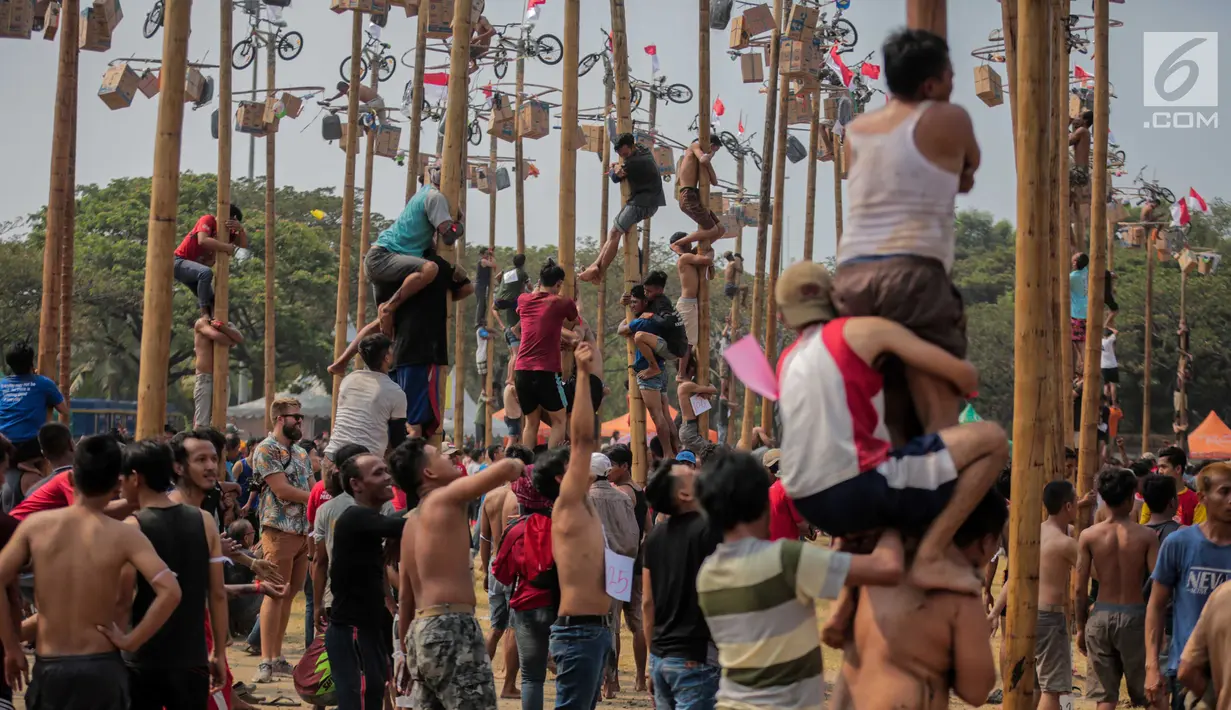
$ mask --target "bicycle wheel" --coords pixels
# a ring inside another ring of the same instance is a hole
[[[502,51],[495,59],[493,63],[493,71],[497,78],[502,79],[506,76],[509,62]]]
[[[339,67],[340,74],[345,82],[350,82],[351,78],[351,59],[349,56],[343,59]],[[368,65],[365,59],[360,59],[359,66],[359,74],[358,78],[361,82],[365,78],[368,72]]]
[[[1123,164],[1126,159],[1126,153],[1122,150],[1118,150],[1111,153],[1112,160],[1118,163]]]
[[[688,86],[681,84],[673,84],[667,87],[667,91],[666,98],[670,101],[675,103],[684,104],[690,102],[693,97],[693,92]]]
[[[481,145],[482,141],[482,131],[477,118],[468,125],[468,139],[471,144],[475,146]]]
[[[839,44],[849,48],[854,47],[858,39],[858,32],[852,23],[844,18],[840,18],[835,20],[832,26],[832,31]]]
[[[758,171],[763,171],[763,165],[761,156],[755,152],[750,152],[750,154],[754,164]]]
[[[579,71],[578,76],[583,77],[594,68],[599,60],[599,55],[595,54],[588,54],[579,62]]]
[[[143,28],[143,34],[144,38],[148,39],[152,38],[163,25],[163,4],[162,0],[158,0],[147,14]]]
[[[1174,193],[1168,189],[1160,186],[1157,190],[1157,195],[1166,202],[1171,204],[1175,204],[1176,200]]]
[[[563,59],[563,46],[561,40],[552,34],[544,34],[538,38],[536,45],[536,53],[539,60],[548,65],[556,65]]]
[[[731,133],[727,131],[722,131],[719,135],[720,141],[724,148],[733,155],[739,154],[741,148],[738,139]]]
[[[304,42],[303,37],[298,31],[292,31],[281,37],[277,50],[280,58],[285,61],[290,61],[297,57],[302,51]]]
[[[642,93],[640,89],[632,87],[630,95],[630,113],[638,108],[642,97]]]
[[[389,81],[397,69],[397,59],[391,55],[384,55],[379,59],[378,70],[378,77],[381,82]]]
[[[243,70],[252,64],[255,59],[255,50],[249,37],[239,42],[233,47],[232,56],[232,65],[235,70]]]

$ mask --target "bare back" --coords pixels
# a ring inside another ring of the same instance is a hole
[[[416,509],[408,515],[403,537],[401,562],[409,576],[417,610],[445,604],[473,606],[476,601],[469,553],[470,535],[465,506],[450,504],[441,500],[440,496],[428,494]]]
[[[194,327],[194,344],[196,372],[200,374],[212,374],[213,370],[213,353],[214,345],[213,341],[198,329]]]
[[[684,154],[679,167],[678,184],[682,187],[696,188],[699,184],[699,177],[700,173],[698,160],[692,150],[700,145],[695,141]]]
[[[1076,541],[1060,530],[1051,522],[1044,522],[1041,529],[1040,540],[1039,587],[1038,605],[1065,605],[1068,598],[1069,575],[1076,563],[1078,550]]]
[[[36,577],[35,602],[39,612],[36,647],[40,656],[81,655],[115,651],[115,646],[96,627],[110,627],[115,618],[122,569],[131,561],[134,536],[145,540],[140,530],[78,505],[30,516],[22,525],[24,529],[21,544],[27,545]]]
[[[503,513],[506,500],[509,496],[510,490],[509,486],[505,485],[490,492],[485,496],[482,510],[482,514],[490,531],[490,541],[493,559],[502,540],[506,523]]]
[[[1112,604],[1136,605],[1145,603],[1143,595],[1143,582],[1153,568],[1159,545],[1157,536],[1150,529],[1125,518],[1112,518],[1096,524],[1081,533],[1080,540],[1081,548],[1089,553],[1093,567],[1099,581],[1098,601]]]
[[[606,594],[605,575],[605,543],[601,523],[596,510],[587,495],[579,502],[567,503],[558,498],[553,510],[552,523],[553,554],[557,564],[561,590],[559,615],[602,615],[608,613],[612,599]]]
[[[1090,131],[1087,127],[1081,126],[1074,131],[1070,137],[1070,142],[1073,147],[1074,163],[1077,166],[1088,166],[1090,162],[1091,136]]]

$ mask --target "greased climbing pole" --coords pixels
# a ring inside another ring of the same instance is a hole
[[[420,165],[421,139],[421,128],[424,98],[424,80],[426,57],[426,31],[427,21],[426,12],[419,12],[417,19],[417,36],[415,50],[415,64],[412,81],[412,101],[409,131],[410,133],[407,160],[407,180],[405,201],[409,202],[417,191]]]
[[[167,364],[169,359],[173,276],[173,253],[175,248],[181,138],[184,107],[185,81],[166,81],[160,92],[155,142],[143,301],[144,326],[141,339],[136,438],[155,438],[161,435],[165,424],[167,400]],[[187,66],[187,46],[190,26],[191,0],[167,0],[161,70],[163,77],[185,77]],[[69,29],[75,2],[66,0],[61,33],[71,43],[74,35]]]
[[[265,201],[264,209],[265,231],[264,296],[264,393],[266,430],[273,431],[272,405],[277,393],[276,362],[276,312],[275,305],[276,269],[276,226],[275,203],[276,179],[276,131],[271,130],[266,137]],[[270,41],[267,48],[267,103],[273,99],[276,82],[276,43]],[[347,159],[352,161],[350,192],[353,192],[353,156]],[[345,281],[349,287],[349,271]],[[334,409],[336,415],[336,387]]]
[[[77,132],[77,110],[78,96],[74,93],[71,115],[73,124],[70,134],[67,180],[69,194],[65,204],[65,229],[60,251],[59,295],[59,314],[58,335],[59,365],[57,381],[59,389],[66,400],[70,397],[71,384],[72,324],[76,203],[75,199]]]
[[[359,126],[359,94],[360,78],[359,73],[363,33],[363,12],[353,11],[352,24],[352,38],[346,133],[346,151],[341,230],[339,245],[339,269],[335,316],[334,361],[340,358],[347,345],[347,330],[349,311],[349,291],[354,218],[355,178],[355,163]],[[333,375],[332,390],[331,421],[336,421],[340,385],[343,375]],[[267,410],[270,402],[266,401]]]
[[[560,140],[558,228],[558,259],[565,272],[564,290],[568,297],[576,298],[575,271],[576,200],[577,151],[573,149],[573,133],[578,130],[578,73],[580,18],[580,0],[564,0],[564,25],[562,71],[563,76],[561,114],[562,130]]]
[[[624,0],[610,0],[615,82],[615,104],[617,112],[617,134],[621,135],[632,132],[633,125],[631,116],[627,34]],[[644,485],[647,473],[646,429],[645,409],[633,370],[634,348],[632,338],[627,338],[626,345],[630,423],[630,446],[632,453],[632,476],[637,483]],[[636,265],[636,253],[637,249],[635,233],[631,231],[624,237],[624,268],[625,292],[630,291],[637,282],[639,274]],[[628,181],[621,181],[622,203],[627,201],[629,190]],[[635,316],[631,307],[626,307],[625,314],[630,322]]]
[[[699,128],[698,140],[702,150],[709,151],[711,130],[709,118],[710,96],[710,0],[699,0],[698,84]],[[712,266],[698,274],[698,330],[696,347],[696,382],[703,386],[710,384],[710,296],[708,275],[712,272]],[[708,210],[710,191],[710,185],[702,166],[698,165],[698,182],[701,204]],[[708,410],[698,415],[698,427],[703,440],[708,441],[710,411]],[[706,240],[699,245],[702,252],[712,247],[712,241]],[[648,265],[650,253],[647,248],[644,259]]]
[[[778,91],[777,122],[773,168],[774,179],[771,232],[770,261],[766,292],[766,316],[764,321],[765,333],[764,340],[766,356],[772,367],[776,363],[778,342],[775,291],[778,274],[781,268],[782,236],[784,216],[786,153],[788,120],[787,105],[789,98],[789,77],[779,72]],[[766,400],[762,403],[761,426],[766,433],[773,432],[773,402]],[[791,11],[791,0],[786,0],[781,16],[775,16],[778,34]],[[776,47],[779,40],[773,39]]]
[[[515,131],[515,211],[517,235],[516,254],[525,254],[525,212],[524,191],[525,187],[524,152],[524,140],[518,127]],[[516,69],[515,89],[516,93],[516,121],[520,123],[524,98],[525,78],[525,52],[529,34],[528,27],[524,23],[521,27]]]
[[[493,134],[489,139],[489,162],[488,166],[489,192],[489,236],[488,247],[493,257],[496,243],[497,205],[498,190],[496,183],[496,177],[498,153],[497,137]],[[485,406],[484,447],[490,446],[492,442],[493,417],[496,410],[494,388],[495,350],[494,341],[487,344],[487,370],[483,387],[486,400],[478,406]],[[480,307],[482,311],[482,318],[477,321],[486,326],[490,335],[492,327],[490,313],[494,305],[495,294],[500,274],[493,271],[490,275],[487,299]]]
[[[812,105],[809,135],[808,160],[804,232],[803,259],[807,261],[813,261],[815,230],[815,199],[818,163],[817,154],[820,126],[821,95],[818,89],[812,95],[811,101]]]
[[[363,266],[370,245],[373,177],[375,152],[376,124],[367,133],[365,150],[364,179],[363,193],[364,197],[361,224],[359,254],[359,263],[356,298],[356,328],[361,328],[368,322],[367,313],[369,287],[366,272]],[[379,86],[379,71],[372,70],[370,76],[370,87],[375,93]],[[363,367],[362,358],[359,358],[357,367]]]
[[[229,216],[232,151],[232,63],[224,60],[219,63],[218,98],[218,148],[216,218],[221,228],[224,214]],[[228,402],[229,358],[230,347],[222,343],[213,343],[213,388],[210,421],[213,427],[221,431],[225,428]],[[216,251],[215,272],[215,295],[214,318],[226,324],[229,319],[229,275],[230,253]],[[228,57],[232,46],[233,22],[233,0],[220,0],[220,57]]]
[[[610,183],[607,172],[611,159],[611,144],[614,136],[606,135],[609,118],[612,112],[613,77],[608,73],[604,78],[605,109],[603,116],[604,135],[601,166],[599,173],[601,191],[600,196],[600,217],[599,246],[600,252],[608,237],[608,224],[610,200]],[[598,287],[597,310],[597,343],[599,352],[605,355],[607,270],[603,270]]]

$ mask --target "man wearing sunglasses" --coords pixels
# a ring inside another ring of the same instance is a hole
[[[303,590],[308,569],[308,535],[310,531],[306,511],[313,480],[308,454],[295,443],[301,439],[303,417],[298,399],[281,397],[273,401],[271,408],[274,424],[270,435],[257,446],[252,456],[252,487],[260,489],[260,538],[263,556],[276,566],[276,570],[291,590]],[[293,604],[293,595],[283,599],[265,598],[260,609],[261,659],[254,682],[270,683],[275,675],[291,676],[293,668],[282,654],[282,645]]]

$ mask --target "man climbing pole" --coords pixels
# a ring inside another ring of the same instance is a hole
[[[697,231],[691,233],[681,240],[683,248],[697,241],[716,239],[724,236],[724,231],[717,217],[707,204],[702,204],[699,188],[703,173],[710,186],[717,185],[717,177],[712,164],[712,159],[722,146],[716,133],[710,133],[708,151],[703,149],[699,140],[693,142],[682,158],[678,179],[680,187],[679,205],[682,212],[699,226]]]
[[[652,217],[660,207],[666,204],[659,170],[650,149],[637,144],[633,134],[627,132],[617,139],[615,148],[622,162],[610,170],[611,181],[618,183],[627,180],[630,184],[628,201],[618,214],[596,261],[577,276],[579,280],[598,285],[602,275],[615,258],[622,237],[630,232],[636,224]]]
[[[174,252],[174,278],[187,287],[197,296],[202,315],[211,320],[214,300],[213,275],[212,267],[219,251],[234,255],[238,249],[248,247],[248,235],[242,224],[243,214],[240,208],[232,203],[230,207],[230,218],[226,221],[227,233],[226,241],[219,240],[217,220],[214,215],[205,215],[200,218],[192,230],[181,242]]]

